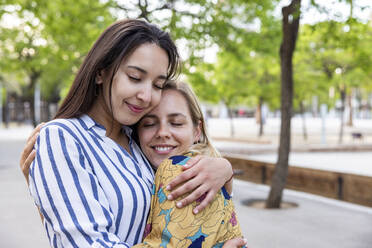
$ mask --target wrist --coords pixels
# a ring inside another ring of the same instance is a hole
[[[234,174],[231,163],[226,159],[225,159],[227,166],[229,170],[229,176],[227,178],[226,183],[228,183],[232,181]]]
[[[231,182],[233,178],[233,173],[231,176],[225,183],[226,184]]]

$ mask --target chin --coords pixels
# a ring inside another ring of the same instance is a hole
[[[117,119],[120,123],[120,124],[128,126],[134,125],[136,123],[140,120],[140,117],[136,118],[119,118],[121,117],[117,118]]]
[[[163,158],[155,158],[153,163],[150,164],[152,164],[154,168],[158,168],[163,161],[167,158],[169,157],[165,157]]]

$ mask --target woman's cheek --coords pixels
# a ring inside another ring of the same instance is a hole
[[[156,128],[154,127],[146,127],[148,128],[144,129],[142,134],[144,138],[144,144],[147,145],[152,141],[156,134]]]
[[[152,106],[155,107],[159,104],[161,99],[162,94],[161,92],[163,91],[159,90],[158,92],[153,93],[152,100]]]
[[[175,136],[177,137],[179,141],[182,145],[183,149],[189,149],[189,147],[193,144],[192,139],[193,141],[193,133],[191,132],[186,128],[181,128],[176,131],[178,132],[175,132]]]

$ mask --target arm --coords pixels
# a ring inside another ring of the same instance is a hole
[[[193,202],[205,194],[207,195],[202,202],[194,209],[194,213],[197,213],[206,207],[211,202],[218,191],[225,185],[227,190],[231,195],[232,189],[232,178],[233,172],[232,167],[229,161],[223,158],[208,157],[199,155],[188,161],[186,166],[184,166],[185,171],[178,176],[168,184],[168,190],[173,190],[168,198],[169,200],[174,199],[188,192],[193,192],[188,196],[177,203],[177,207],[183,207]],[[176,189],[174,188],[183,183],[183,185]]]
[[[232,195],[233,187],[233,180],[234,172],[228,180],[228,182],[227,180],[224,186],[229,194]]]
[[[50,238],[57,237],[59,243],[64,247],[129,247],[129,245],[121,241],[118,236],[113,233],[114,217],[110,210],[110,207],[103,191],[100,187],[96,177],[90,170],[90,167],[78,142],[74,139],[70,133],[59,127],[51,125],[41,130],[37,143],[38,148],[36,154],[36,158],[30,169],[30,191],[47,223],[55,233],[50,233]]]

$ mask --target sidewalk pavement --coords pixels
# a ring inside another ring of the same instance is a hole
[[[21,151],[25,143],[25,140],[4,140],[0,139],[0,224],[0,248],[22,248],[26,247],[31,248],[45,248],[49,247],[49,243],[36,208],[31,198],[24,178],[18,164]]]
[[[365,207],[340,201],[291,190],[284,190],[284,201],[298,204],[298,207],[285,209],[259,209],[246,206],[242,202],[252,199],[266,199],[269,190],[268,186],[255,184],[238,180],[234,180],[234,195],[233,197],[237,213],[242,229],[244,235],[247,239],[249,248],[332,248],[372,248],[372,208]]]
[[[248,241],[248,248],[333,248],[370,248],[372,243],[372,208],[365,207],[304,193],[288,190],[284,190],[284,200],[298,204],[297,208],[275,210],[259,209],[246,206],[242,202],[251,199],[266,199],[268,192],[268,187],[238,180],[235,180],[233,197],[238,217],[245,237]],[[35,207],[29,195],[23,178],[17,166],[12,166],[11,168],[3,169],[0,174],[0,199],[4,199],[0,205],[0,247],[19,248],[45,248],[49,247],[46,236]]]
[[[234,200],[238,217],[244,235],[248,241],[248,248],[305,248],[309,247],[326,248],[372,248],[372,208],[365,207],[309,194],[290,190],[284,190],[284,201],[289,201],[298,204],[297,208],[275,210],[259,209],[246,206],[241,202],[252,199],[265,199],[268,194],[268,187],[242,181],[234,180]],[[0,247],[21,248],[25,247],[32,248],[45,248],[49,247],[45,232],[40,222],[40,218],[30,197],[18,164],[20,153],[25,143],[25,139],[32,129],[27,127],[24,128],[16,128],[6,131],[0,129],[0,197],[1,201],[0,208]]]

